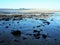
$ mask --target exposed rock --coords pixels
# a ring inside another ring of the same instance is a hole
[[[51,23],[49,22],[42,22],[45,24],[49,25]]]
[[[42,27],[40,25],[36,27]]]
[[[9,28],[9,26],[4,27],[7,28]]]
[[[37,32],[37,30],[33,30],[33,32]]]
[[[10,23],[9,26],[11,25]]]
[[[21,31],[17,30],[16,31],[12,31],[11,33],[12,35],[17,37],[21,36]]]
[[[51,21],[54,21],[52,18]]]
[[[13,41],[18,42],[20,41],[15,39],[15,40]]]
[[[33,33],[38,32],[36,33],[40,33],[40,31],[34,30],[33,29]]]
[[[40,19],[43,23],[49,25],[51,23],[49,22],[48,21],[44,19]]]
[[[18,21],[17,23],[19,23]]]
[[[25,37],[23,37],[23,40],[28,39]]]
[[[1,39],[0,43],[4,43],[6,41],[2,40]]]
[[[47,21],[44,19],[39,19],[42,21]]]
[[[42,36],[45,40],[47,37],[47,35],[43,34],[42,35]]]
[[[36,39],[39,39],[40,38],[40,34],[38,32],[37,34],[33,34]]]
[[[9,18],[8,18],[6,19],[5,20],[5,21],[9,21]]]

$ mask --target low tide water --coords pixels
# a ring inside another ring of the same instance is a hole
[[[26,18],[21,19],[23,20],[13,20],[15,21],[11,20],[7,21],[1,20],[0,23],[0,44],[3,45],[60,45],[60,11],[59,13],[57,12],[56,11],[53,15],[46,18],[43,17],[42,19]]]

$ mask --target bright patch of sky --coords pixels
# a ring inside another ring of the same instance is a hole
[[[60,0],[0,0],[0,8],[12,8],[16,9],[23,8],[31,8],[44,9],[52,9],[59,10],[60,8]]]

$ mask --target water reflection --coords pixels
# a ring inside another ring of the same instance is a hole
[[[9,19],[8,20],[6,19],[7,17],[4,16],[4,19],[3,18],[0,18],[0,43],[1,45],[5,45],[5,44],[8,45],[11,44],[11,45],[15,45],[16,43],[17,45],[27,45],[28,42],[28,45],[40,45],[41,44],[41,45],[48,45],[49,43],[50,45],[56,45],[56,44],[59,45],[60,44],[60,14],[58,16],[57,13],[54,14],[45,14],[45,15],[44,14],[41,14],[41,15],[33,15],[31,16],[31,15],[22,15],[22,16],[10,16],[10,18],[8,17]],[[12,18],[10,19],[10,18]],[[13,42],[13,43],[12,43]]]

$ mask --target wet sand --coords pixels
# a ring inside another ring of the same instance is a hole
[[[39,15],[35,16],[37,15],[32,16],[34,15],[30,16],[25,16],[23,15],[24,16],[19,15],[21,16],[17,15],[19,16],[3,16],[5,17],[1,16],[0,17],[0,45],[60,45],[60,14],[56,14],[58,13],[51,15],[52,14],[46,15],[42,15],[44,16]],[[40,16],[40,17],[39,18],[39,16]]]

